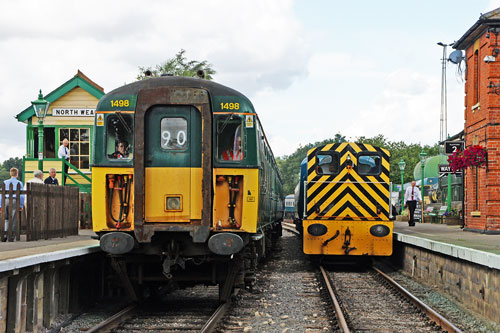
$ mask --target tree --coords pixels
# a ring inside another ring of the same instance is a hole
[[[10,177],[10,172],[9,174],[10,169],[14,167],[18,169],[19,170],[18,179],[22,179],[23,166],[23,162],[22,158],[16,157],[14,158],[10,158],[2,163],[0,169],[0,179],[5,180],[9,179]]]
[[[212,75],[217,74],[212,65],[205,60],[201,61],[193,60],[188,61],[185,55],[186,50],[181,49],[175,56],[153,67],[152,66],[144,67],[139,66],[139,73],[136,80],[143,80],[149,77],[145,75],[145,71],[150,71],[152,77],[158,77],[164,74],[170,74],[175,76],[196,77],[199,70],[204,71],[204,79],[211,80],[213,79]]]

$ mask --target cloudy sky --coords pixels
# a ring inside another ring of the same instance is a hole
[[[246,94],[254,103],[276,156],[292,153],[299,145],[332,137],[339,132],[349,138],[382,134],[392,140],[432,144],[439,140],[440,85],[442,48],[436,42],[450,43],[460,38],[478,19],[479,15],[500,6],[500,0],[428,0],[412,1],[390,0],[375,1],[371,0],[346,1],[334,0],[227,0],[193,1],[189,0],[95,1],[52,0],[48,1],[0,0],[0,160],[25,154],[25,125],[17,122],[13,117],[29,106],[40,88],[47,94],[72,77],[80,69],[107,92],[125,83],[133,82],[140,66],[156,65],[184,48],[188,58],[209,61],[217,69],[216,81]],[[454,65],[448,64],[448,132],[452,135],[463,129],[463,84]]]

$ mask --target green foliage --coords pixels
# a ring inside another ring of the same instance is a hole
[[[153,67],[152,66],[144,67],[139,66],[139,73],[136,80],[145,80],[147,77],[144,73],[149,70],[152,74],[153,77],[158,77],[162,74],[171,74],[175,76],[196,77],[199,70],[203,70],[205,74],[205,79],[209,80],[213,79],[212,75],[217,74],[212,65],[205,60],[201,61],[192,60],[188,61],[186,57],[184,56],[186,51],[182,48],[175,56]]]
[[[0,166],[0,180],[3,181],[9,179],[10,179],[10,169],[13,167],[17,168],[19,171],[18,179],[21,180],[22,178],[23,166],[23,162],[22,158],[16,157],[14,158],[8,158],[10,159],[4,161]]]
[[[389,140],[382,134],[369,138],[362,136],[352,140],[354,142],[373,145],[387,149],[391,154],[390,167],[390,181],[396,184],[401,184],[401,173],[398,165],[402,157],[406,164],[404,176],[404,183],[410,182],[413,178],[413,171],[416,165],[419,161],[419,155],[423,148],[428,156],[434,156],[439,154],[439,145],[429,146],[428,145],[422,146],[419,144],[407,144],[403,141],[393,142]],[[308,150],[314,147],[323,145],[334,142],[342,142],[346,141],[345,136],[337,133],[334,138],[308,144],[304,146],[300,146],[293,154],[277,158],[277,163],[283,178],[285,194],[292,194],[299,179],[300,165],[301,161],[305,158]]]

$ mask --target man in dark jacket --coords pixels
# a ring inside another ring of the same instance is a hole
[[[45,184],[54,185],[59,185],[58,180],[56,177],[56,172],[55,168],[51,168],[49,172],[49,177],[46,178],[44,182]]]

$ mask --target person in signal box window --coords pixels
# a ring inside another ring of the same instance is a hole
[[[408,222],[410,227],[415,225],[414,216],[414,212],[416,208],[417,203],[417,199],[420,203],[422,203],[422,199],[421,194],[419,188],[415,186],[417,182],[413,181],[412,180],[411,186],[407,187],[404,197],[404,207],[408,207],[409,213],[409,220]]]

